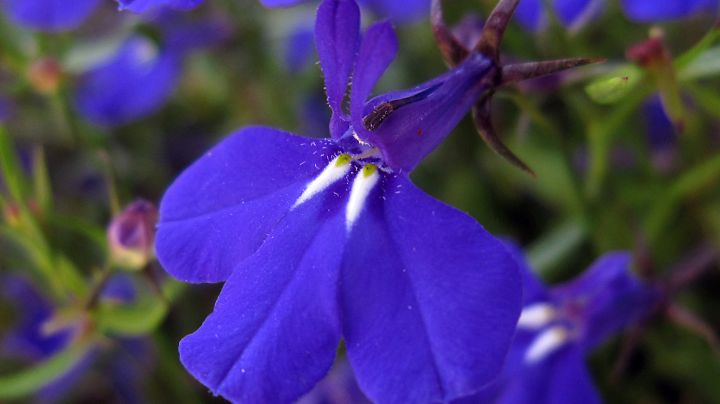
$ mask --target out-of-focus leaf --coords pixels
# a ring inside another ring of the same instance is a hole
[[[183,284],[168,279],[163,288],[163,299],[155,295],[143,296],[137,301],[131,304],[102,303],[95,314],[95,322],[98,328],[102,332],[114,335],[131,336],[137,336],[150,333],[159,326],[165,317],[169,308],[168,301],[172,301],[182,290]]]
[[[0,399],[16,399],[24,397],[34,393],[44,386],[61,376],[68,371],[81,360],[91,347],[90,343],[84,343],[76,344],[51,357],[38,365],[13,374],[0,376]]]
[[[33,150],[33,165],[32,170],[33,184],[33,188],[35,199],[43,215],[47,215],[52,209],[52,193],[49,176],[47,168],[44,150],[42,146],[36,146]]]
[[[716,76],[720,74],[720,47],[714,47],[707,50],[688,64],[678,72],[678,80],[685,81],[701,79],[707,77]]]
[[[11,139],[4,127],[0,126],[0,168],[3,180],[10,194],[14,200],[20,203],[24,202],[24,187],[22,169],[17,156],[15,148]]]
[[[705,190],[716,190],[718,186],[712,187],[714,183],[720,182],[720,155],[716,155],[693,168],[687,171],[674,182],[669,188],[656,202],[650,210],[645,222],[645,229],[648,240],[652,243],[658,238],[668,224],[668,219],[680,203],[691,194]]]
[[[620,67],[616,70],[608,74],[594,80],[584,88],[589,96],[593,101],[602,104],[613,104],[623,99],[629,92],[633,90],[640,81],[644,75],[643,71],[635,65],[626,64]]]
[[[713,45],[718,38],[720,38],[720,29],[714,27],[709,30],[707,34],[691,48],[681,55],[676,58],[674,64],[678,70],[683,70],[688,65],[695,62],[700,57],[704,54],[707,49]]]
[[[528,250],[528,258],[533,269],[540,274],[545,276],[565,258],[570,253],[575,250],[584,239],[586,235],[586,228],[580,220],[571,219],[556,226],[548,233],[531,245]]]

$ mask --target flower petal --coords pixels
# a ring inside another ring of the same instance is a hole
[[[360,13],[357,5],[354,0],[324,0],[318,9],[315,30],[315,40],[322,70],[324,75],[328,102],[333,113],[332,121],[336,121],[345,115],[342,106],[355,59],[359,43]],[[336,138],[342,135],[339,130],[340,124],[331,125],[331,135]]]
[[[270,236],[258,252],[238,267],[226,283],[212,313],[197,331],[185,337],[180,344],[181,361],[190,373],[214,392],[234,402],[291,402],[310,390],[327,372],[331,367],[340,338],[340,330],[337,305],[337,275],[345,243],[343,218],[339,203],[317,197],[300,206],[287,217]]]
[[[521,293],[519,275],[515,264],[503,246],[471,218],[424,194],[403,175],[384,176],[381,184],[369,197],[364,210],[351,231],[340,279],[340,295],[344,336],[350,362],[355,370],[359,385],[372,401],[409,403],[446,401],[473,393],[497,376],[507,351],[520,310]]]
[[[29,29],[53,32],[63,31],[75,28],[83,22],[95,10],[99,3],[99,0],[73,0],[71,3],[66,0],[4,0],[0,2],[0,7],[14,23]]]
[[[653,308],[660,296],[658,290],[651,286],[643,283],[635,277],[631,270],[631,257],[629,253],[617,252],[606,254],[599,259],[579,277],[563,285],[553,288],[552,293],[558,300],[562,299],[568,301],[583,302],[583,322],[586,326],[580,339],[585,349],[591,349],[628,325],[639,320]]]
[[[124,124],[151,114],[160,108],[167,100],[175,89],[179,78],[181,61],[179,55],[171,49],[159,49],[150,40],[136,36],[127,40],[114,56],[82,75],[76,91],[75,103],[80,112],[90,120],[98,125],[109,126]]]
[[[189,282],[214,282],[226,280],[235,266],[256,250],[301,194],[308,181],[323,170],[336,151],[335,145],[328,141],[304,138],[270,128],[252,127],[241,130],[216,146],[179,176],[166,193],[161,203],[157,239],[157,254],[164,268],[176,278]]]
[[[383,156],[384,162],[394,170],[409,172],[445,139],[488,88],[492,66],[492,62],[481,54],[473,53],[462,63],[455,68],[436,78],[409,90],[397,91],[373,98],[366,106],[365,112],[384,110],[381,105],[393,104],[391,114],[381,115],[376,125],[370,125],[366,128],[356,123],[353,127],[362,139],[379,148]]]
[[[398,41],[391,24],[387,21],[374,24],[368,29],[363,38],[354,72],[351,93],[351,110],[353,126],[358,127],[362,124],[363,115],[365,103],[376,83],[395,57],[398,49]]]
[[[577,347],[567,346],[535,364],[528,364],[524,362],[524,351],[514,344],[508,359],[506,370],[499,381],[489,388],[499,390],[498,396],[493,402],[500,404],[535,403],[542,404],[567,403],[576,403],[599,404],[601,400],[584,363],[583,353]]]
[[[503,244],[511,255],[513,259],[517,264],[522,278],[523,294],[523,306],[527,306],[540,302],[546,302],[550,300],[549,293],[547,289],[531,268],[528,261],[520,247],[512,241],[503,240]]]

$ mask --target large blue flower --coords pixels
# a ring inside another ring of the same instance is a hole
[[[54,32],[72,29],[81,24],[96,8],[100,4],[99,0],[1,0],[0,7],[4,13],[6,13],[12,22],[22,27],[34,30]]]
[[[443,76],[413,90],[364,102],[376,81],[394,57],[398,45],[389,23],[376,24],[360,39],[358,6],[351,0],[325,0],[317,11],[316,40],[332,112],[331,139],[308,139],[270,128],[248,127],[232,135],[204,155],[175,181],[162,199],[157,241],[157,255],[168,273],[187,282],[226,282],[212,313],[197,331],[181,340],[180,355],[184,366],[214,393],[239,402],[290,402],[311,389],[331,367],[341,336],[346,342],[347,354],[362,390],[372,400],[382,402],[421,402],[444,401],[472,393],[491,381],[500,369],[519,313],[520,285],[516,265],[504,247],[470,217],[422,193],[408,178],[409,171],[443,139],[483,91],[482,80],[490,62],[478,54]],[[341,107],[351,73],[353,78],[349,114]]]
[[[609,253],[601,257],[581,276],[571,281],[548,289],[537,279],[518,250],[511,247],[524,275],[524,300],[522,313],[518,323],[518,328],[502,377],[478,396],[466,400],[467,402],[486,401],[505,404],[544,403],[600,403],[601,399],[594,386],[590,375],[584,363],[584,357],[597,346],[626,327],[645,318],[660,300],[661,291],[652,285],[641,282],[630,272],[631,258],[629,253],[619,252]]]

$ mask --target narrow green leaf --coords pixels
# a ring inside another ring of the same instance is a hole
[[[33,183],[33,188],[35,199],[43,214],[46,215],[52,210],[52,193],[48,171],[43,147],[40,145],[36,145],[33,150],[33,165],[32,169]]]
[[[663,230],[668,225],[668,221],[679,204],[683,200],[690,195],[705,190],[717,190],[710,185],[720,181],[720,154],[691,169],[677,179],[674,183],[656,202],[652,207],[649,212],[645,222],[645,229],[648,240],[652,243],[657,240]]]
[[[537,273],[545,275],[551,272],[553,268],[557,267],[559,263],[583,241],[586,235],[586,231],[585,226],[578,220],[572,219],[558,225],[528,248],[528,258],[532,267]]]
[[[23,180],[22,170],[13,143],[4,127],[0,126],[0,170],[6,186],[11,196],[16,202],[21,203],[24,201]]]
[[[0,375],[0,399],[16,399],[28,396],[36,392],[44,386],[66,373],[81,360],[88,351],[91,345],[87,343],[75,345],[53,356],[47,360],[33,367],[21,371],[17,373],[6,375]]]

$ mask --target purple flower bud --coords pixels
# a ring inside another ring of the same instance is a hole
[[[155,226],[158,216],[157,208],[150,202],[140,199],[127,206],[124,211],[113,219],[108,228],[107,234],[113,262],[121,266],[133,269],[141,269],[154,255]]]

